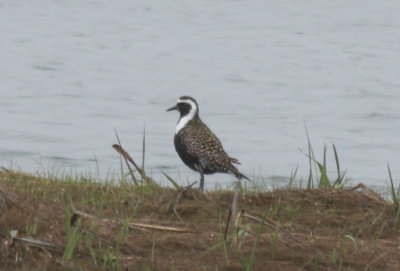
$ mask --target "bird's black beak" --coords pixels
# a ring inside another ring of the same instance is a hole
[[[176,105],[172,107],[168,109],[167,110],[167,111],[178,110],[177,106]]]

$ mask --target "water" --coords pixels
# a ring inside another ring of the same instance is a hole
[[[325,0],[300,2],[292,0],[282,1],[120,1],[98,0],[76,1],[9,1],[0,3],[0,117],[0,164],[30,172],[42,171],[71,172],[98,172],[102,177],[119,170],[119,157],[111,147],[116,141],[114,129],[118,131],[124,147],[140,162],[143,127],[146,131],[146,169],[159,179],[160,168],[185,183],[197,179],[198,175],[186,168],[175,153],[172,141],[178,114],[165,111],[182,95],[194,95],[200,106],[201,117],[221,139],[227,152],[241,161],[240,171],[254,178],[261,175],[273,179],[286,179],[298,165],[298,177],[307,178],[309,161],[299,149],[307,150],[306,123],[317,158],[322,159],[323,144],[334,142],[338,149],[342,168],[353,183],[363,182],[370,185],[386,186],[389,182],[385,163],[390,162],[394,177],[400,180],[400,115],[399,111],[400,93],[399,65],[400,55],[398,1],[337,1]],[[229,183],[233,178],[222,174],[206,177],[206,184]],[[330,176],[335,176],[333,154],[330,148],[328,166]]]

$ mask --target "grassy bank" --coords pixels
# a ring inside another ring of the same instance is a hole
[[[400,270],[400,224],[397,205],[387,201],[363,185],[347,189],[290,189],[261,192],[244,191],[240,194],[239,205],[240,212],[235,224],[226,229],[232,197],[232,191],[217,191],[202,193],[195,189],[175,188],[161,188],[154,184],[132,185],[123,181],[117,184],[98,184],[95,180],[64,178],[60,179],[40,177],[4,170],[0,174],[0,270]]]

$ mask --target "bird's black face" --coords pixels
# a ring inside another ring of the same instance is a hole
[[[192,111],[194,115],[198,109],[197,104],[194,99],[189,97],[183,96],[178,101],[176,105],[166,110],[169,111],[176,110],[180,112],[180,116],[181,118],[185,116],[190,114]]]
[[[182,117],[186,115],[191,111],[192,107],[189,103],[183,102],[178,102],[175,106],[168,109],[166,110],[169,111],[176,110],[180,112],[180,116]]]
[[[183,102],[181,102],[177,104],[178,109],[180,112],[180,117],[182,117],[188,115],[191,110],[192,110],[192,106],[190,104]]]

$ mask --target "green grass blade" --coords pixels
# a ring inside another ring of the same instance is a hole
[[[75,226],[71,225],[72,212],[71,208],[67,208],[64,210],[64,214],[65,218],[64,223],[67,235],[67,243],[63,256],[64,261],[69,261],[73,259],[73,255],[75,250],[76,249],[82,234],[79,230],[80,224],[81,226],[81,221],[79,218],[77,222],[75,222]]]
[[[311,148],[312,148],[310,142],[308,144],[308,150],[309,166],[309,175],[307,185],[307,189],[311,189],[313,186],[313,177],[312,164],[313,160],[312,162],[311,151],[312,153]]]
[[[248,256],[246,270],[253,270],[254,261],[255,259],[255,255],[257,248],[258,244],[259,244],[263,228],[264,228],[265,222],[264,217],[257,233],[256,238],[253,244],[250,255]]]
[[[304,125],[307,138],[308,146],[309,168],[310,166],[309,176],[307,185],[307,189],[309,189],[313,188],[314,184],[313,183],[312,164],[313,160],[315,160],[310,138],[309,135],[306,123],[304,120]]]
[[[344,186],[346,181],[345,178],[345,170],[342,174],[341,171],[338,153],[335,144],[332,143],[332,147],[333,147],[335,161],[336,165],[337,173],[338,176],[336,181],[334,182],[333,187],[336,189],[342,189]]]
[[[298,164],[296,168],[294,171],[292,170],[289,180],[289,185],[288,185],[290,189],[293,185],[293,184],[295,181],[298,170]]]
[[[393,204],[398,208],[400,203],[399,200],[398,196],[400,196],[396,193],[396,189],[395,189],[393,180],[390,167],[389,164],[387,164],[389,175],[391,186],[391,192]]]
[[[327,189],[331,188],[331,185],[327,175],[327,171],[326,166],[323,165],[317,162],[316,162],[320,171],[320,175],[321,174],[319,183],[318,187],[321,189]]]
[[[181,186],[171,177],[163,171],[161,171],[161,172],[167,179],[175,188],[175,189],[179,190],[177,189],[181,189]]]
[[[338,176],[337,181],[337,183],[341,183],[342,179],[341,174],[340,166],[337,150],[335,144],[332,143],[333,151],[334,151],[334,155],[337,171]]]
[[[145,149],[146,143],[146,133],[145,126],[143,130],[143,135],[142,150],[142,169],[144,169],[145,163],[145,153],[146,147]]]
[[[66,248],[64,252],[63,258],[65,261],[69,261],[72,260],[73,256],[73,254],[77,246],[79,241],[81,238],[81,234],[76,228],[72,230],[70,236],[68,236],[68,239]]]

